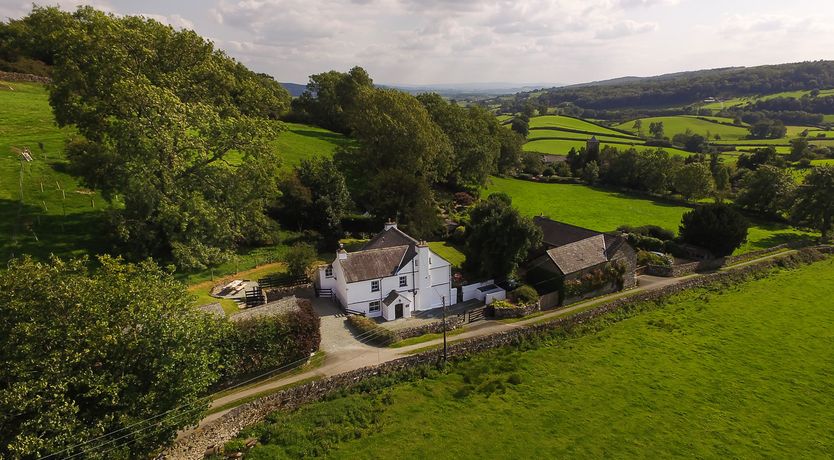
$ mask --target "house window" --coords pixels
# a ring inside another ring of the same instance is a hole
[[[325,274],[326,278],[332,278],[333,276],[333,267],[331,266],[327,266],[325,270]]]
[[[408,276],[400,276],[399,279],[399,287],[406,287],[408,286],[407,277]]]
[[[380,290],[380,281],[378,280],[373,280],[375,281],[371,281],[371,292],[379,292]]]
[[[380,301],[373,301],[369,303],[369,312],[376,312],[380,311]]]

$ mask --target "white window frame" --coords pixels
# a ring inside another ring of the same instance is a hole
[[[333,278],[334,276],[333,267],[331,266],[327,266],[325,269],[325,277],[328,278]]]
[[[371,301],[370,303],[369,301],[368,312],[370,313],[377,312],[381,311],[381,302],[379,301]]]
[[[399,277],[399,287],[408,287],[408,280],[407,276],[403,275],[402,275],[400,276]]]
[[[381,284],[380,280],[372,280],[371,283],[371,292],[379,292],[380,290],[380,284]]]

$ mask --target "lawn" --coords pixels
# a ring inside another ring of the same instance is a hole
[[[705,136],[709,133],[711,140],[716,135],[720,135],[723,140],[744,138],[750,133],[746,128],[738,126],[730,126],[688,116],[669,116],[665,117],[642,118],[642,132],[648,136],[650,124],[656,122],[662,122],[664,126],[664,130],[665,136],[672,138],[675,134],[684,133],[689,129],[694,133]],[[633,132],[634,119],[629,121],[615,126],[617,128]]]
[[[273,144],[282,160],[282,167],[287,168],[298,165],[303,159],[321,156],[331,157],[337,147],[349,145],[351,140],[340,134],[314,126],[295,123],[286,123],[287,130],[281,133]]]
[[[454,268],[460,269],[465,261],[465,256],[461,251],[459,247],[457,247],[451,243],[444,241],[439,241],[437,242],[429,242],[428,244],[430,249],[441,257],[450,262]]]
[[[527,351],[504,349],[482,354],[452,365],[446,373],[436,372],[421,380],[379,385],[374,390],[307,405],[290,414],[274,414],[269,422],[245,431],[241,438],[253,435],[266,443],[249,453],[247,459],[294,458],[316,454],[335,458],[829,458],[834,448],[834,357],[831,348],[834,332],[834,298],[828,295],[828,286],[834,285],[834,261],[829,260],[731,287],[688,291],[618,322],[593,321]]]
[[[629,195],[624,193],[576,184],[546,184],[520,180],[493,177],[486,193],[505,192],[512,197],[514,205],[524,214],[529,216],[544,215],[556,220],[603,232],[612,231],[624,224],[637,226],[651,224],[677,231],[682,215],[690,209],[681,205]],[[783,224],[764,222],[755,222],[748,235],[748,242],[738,249],[737,254],[774,246],[789,241],[806,237],[807,234]]]

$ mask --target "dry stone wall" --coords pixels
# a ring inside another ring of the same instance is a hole
[[[15,82],[23,82],[50,83],[51,79],[47,77],[38,76],[30,74],[12,72],[0,71],[0,81]]]
[[[320,400],[334,392],[353,387],[364,380],[376,376],[392,374],[418,366],[439,363],[442,358],[442,350],[433,350],[380,364],[359,369],[287,389],[235,408],[217,420],[206,425],[181,438],[161,456],[167,459],[200,459],[209,447],[221,445],[231,439],[243,428],[263,420],[268,414],[278,410],[291,410],[304,404]],[[644,292],[611,301],[589,310],[570,316],[556,319],[552,321],[524,326],[504,332],[458,341],[450,344],[448,352],[451,359],[462,359],[477,353],[518,343],[523,340],[558,330],[563,330],[642,302],[660,301],[683,291],[719,283],[741,282],[752,275],[762,273],[779,266],[791,267],[824,259],[823,253],[834,254],[834,247],[818,247],[776,257],[733,270],[713,273],[683,281],[654,291]]]

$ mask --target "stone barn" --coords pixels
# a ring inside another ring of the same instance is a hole
[[[545,217],[534,217],[534,223],[541,228],[543,235],[542,246],[531,253],[527,261],[522,268],[523,275],[542,297],[541,302],[542,308],[550,308],[636,286],[636,252],[621,235],[603,233],[551,220]]]

